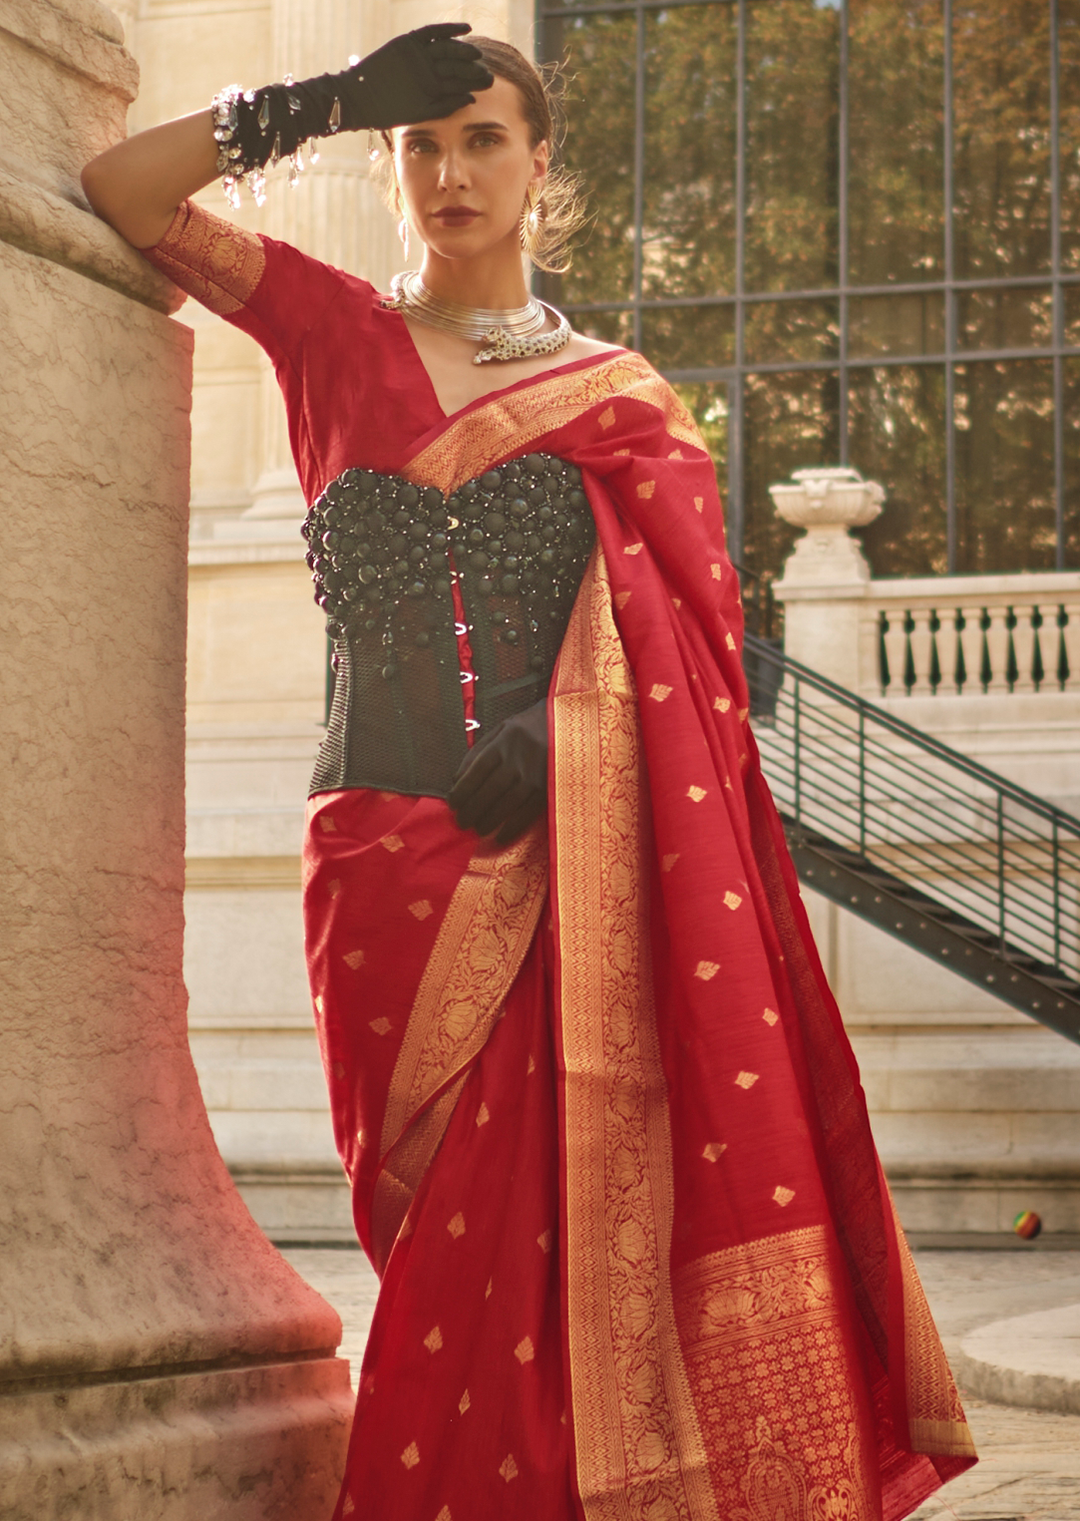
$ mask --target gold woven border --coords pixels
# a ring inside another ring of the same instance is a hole
[[[955,1383],[902,1227],[892,1206],[902,1271],[905,1335],[906,1386],[910,1432],[914,1451],[939,1456],[976,1456],[976,1450]]]
[[[687,1265],[677,1274],[675,1290],[689,1373],[715,1465],[715,1485],[724,1521],[860,1521],[880,1515],[876,1451],[871,1414],[844,1330],[848,1299],[839,1284],[844,1272],[830,1251],[828,1227],[819,1224],[714,1252]]]
[[[556,375],[495,399],[460,418],[410,461],[403,473],[411,480],[449,492],[491,467],[491,462],[522,450],[597,406],[619,396],[651,405],[662,412],[669,435],[700,450],[705,448],[692,417],[669,386],[639,354],[625,353],[571,373]]]
[[[542,821],[502,852],[474,856],[455,890],[420,983],[390,1083],[380,1145],[383,1161],[372,1202],[372,1239],[377,1267],[382,1269],[420,1181],[440,1145],[465,1080],[451,1081],[474,1061],[488,1039],[534,935],[547,892],[547,827]]]
[[[571,1379],[578,1485],[587,1521],[718,1521],[706,1455],[676,1330],[668,1258],[673,1212],[673,1167],[668,1103],[653,1002],[648,915],[647,822],[639,728],[632,676],[614,625],[605,560],[597,550],[582,586],[560,656],[554,705],[555,845],[561,940],[561,1019],[566,1077],[567,1270]]]
[[[390,1084],[380,1149],[385,1156],[420,1109],[442,1084],[482,1049],[529,946],[537,924],[547,886],[547,831],[542,821],[502,852],[473,856],[455,890],[420,983]]]
[[[240,310],[257,288],[265,268],[265,254],[260,238],[188,200],[181,204],[168,230],[157,245],[143,251],[144,255],[184,290],[213,312],[225,316]]]
[[[468,1075],[465,1071],[408,1128],[379,1173],[372,1200],[371,1237],[374,1263],[379,1274],[384,1271],[392,1248],[421,1182],[442,1141]]]

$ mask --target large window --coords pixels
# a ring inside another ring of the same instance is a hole
[[[597,220],[570,273],[541,287],[585,332],[639,348],[675,384],[697,417],[719,464],[734,554],[761,576],[776,574],[793,535],[773,514],[766,488],[802,465],[851,463],[886,486],[890,505],[863,536],[876,575],[1080,567],[1080,0],[539,0],[541,55],[567,61],[568,164],[583,173]]]

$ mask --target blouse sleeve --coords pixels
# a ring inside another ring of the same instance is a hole
[[[182,204],[164,237],[154,247],[142,250],[144,256],[189,295],[254,338],[279,366],[282,361],[293,363],[307,333],[320,321],[330,303],[340,294],[345,278],[342,272],[306,255],[290,245],[245,230],[189,201]]]

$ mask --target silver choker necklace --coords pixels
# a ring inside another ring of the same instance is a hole
[[[406,271],[393,276],[391,283],[391,296],[382,302],[385,308],[398,311],[418,321],[483,345],[474,356],[473,364],[481,364],[490,360],[512,360],[556,353],[566,347],[572,335],[572,329],[566,317],[533,297],[522,307],[516,309],[490,310],[469,307],[442,300],[426,287],[418,271]],[[552,332],[542,332],[549,315],[556,317],[559,326]]]

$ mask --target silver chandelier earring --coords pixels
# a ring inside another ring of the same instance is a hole
[[[398,225],[398,235],[402,243],[405,261],[409,259],[409,226],[406,218],[402,217]]]

